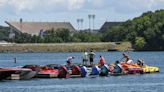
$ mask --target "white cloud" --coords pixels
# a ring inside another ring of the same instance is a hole
[[[110,1],[111,0],[88,0],[88,2],[89,4],[94,6],[97,7],[103,7],[105,4],[106,3]]]
[[[79,9],[82,8],[83,4],[84,4],[85,0],[68,0],[68,4],[70,4],[68,6],[69,10]]]
[[[143,12],[145,11],[159,9],[164,8],[164,0],[0,0],[0,10],[3,11],[8,11],[17,13],[28,12],[38,13],[39,12],[43,13],[46,12],[68,12],[74,10],[80,10],[78,11],[85,9],[92,11],[94,8],[94,10],[100,8],[98,9],[107,10],[110,12],[111,8],[112,9],[117,12],[124,13],[128,13]]]

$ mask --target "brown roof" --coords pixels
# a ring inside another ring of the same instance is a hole
[[[24,33],[28,33],[34,35],[38,35],[40,31],[41,30],[45,30],[43,31],[48,30],[49,30],[53,28],[54,30],[62,28],[69,29],[71,31],[75,31],[74,27],[68,22],[21,22],[23,23],[17,22],[13,22],[5,21],[9,26],[14,28],[15,29]]]

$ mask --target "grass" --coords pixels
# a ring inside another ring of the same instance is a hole
[[[62,43],[46,44],[38,44],[40,43],[34,44],[36,43],[32,44],[3,44],[5,45],[1,44],[0,47],[0,52],[78,52],[86,50],[104,51],[106,51],[115,49],[120,50],[124,50],[131,49],[131,44],[128,42],[122,42],[118,44],[116,44],[113,42],[97,42],[95,43]]]

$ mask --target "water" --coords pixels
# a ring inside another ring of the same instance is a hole
[[[116,77],[112,76],[104,77],[97,77],[93,78],[89,77],[85,78],[61,79],[39,79],[23,80],[6,80],[0,81],[0,92],[110,92],[160,92],[158,91],[163,92],[164,90],[164,52],[128,52],[131,58],[135,61],[139,58],[140,58],[144,59],[146,64],[160,67],[160,73],[137,75],[118,76]],[[81,61],[81,53],[0,53],[0,66],[3,67],[9,67],[22,66],[28,64],[34,64],[43,65],[56,63],[57,64],[64,64],[68,56],[75,56],[75,58],[74,62],[80,63]],[[99,55],[103,55],[108,63],[121,59],[121,53],[119,52],[96,52],[96,56],[95,63],[97,63],[99,58]],[[17,62],[15,65],[13,57],[14,58],[15,57],[17,58]]]

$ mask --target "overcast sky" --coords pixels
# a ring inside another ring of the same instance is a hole
[[[96,28],[100,28],[105,21],[125,21],[141,15],[144,12],[149,11],[153,11],[159,9],[164,9],[164,0],[0,0],[0,25],[5,25],[4,21],[7,20],[17,21],[21,18],[23,18],[23,21],[56,21],[60,22],[67,21],[71,22],[76,29],[77,27],[77,23],[76,19],[81,18],[85,19],[84,20],[84,28],[88,28],[88,14],[94,14],[96,15],[95,20],[95,26]]]

